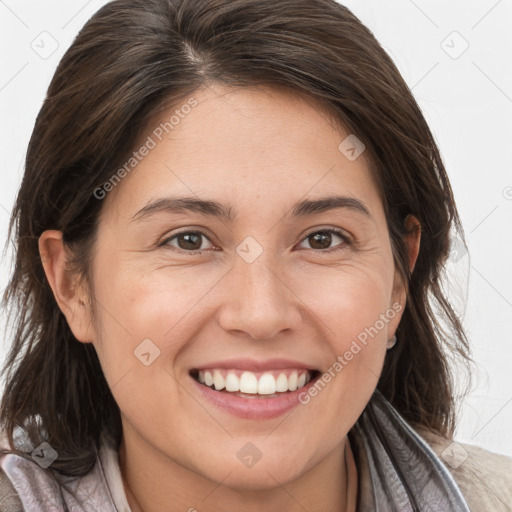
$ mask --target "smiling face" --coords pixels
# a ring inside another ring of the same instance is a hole
[[[216,482],[230,475],[224,484],[236,488],[264,488],[296,479],[326,459],[343,453],[345,436],[360,415],[376,387],[385,356],[387,340],[395,333],[406,297],[397,278],[382,204],[364,156],[349,160],[337,147],[350,133],[341,133],[312,101],[273,89],[228,89],[216,86],[194,92],[196,103],[162,138],[148,153],[105,198],[91,268],[96,316],[91,324],[76,317],[68,321],[77,339],[93,342],[111,390],[121,410],[125,444],[157,465],[177,464]],[[234,395],[240,380],[247,395]],[[206,388],[215,379],[214,387],[227,386],[230,391]],[[246,455],[259,460],[253,465],[244,463]],[[175,109],[156,123],[168,120]]]

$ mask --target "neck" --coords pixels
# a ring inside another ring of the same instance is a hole
[[[270,512],[286,510],[292,512],[336,510],[343,512],[355,512],[357,499],[357,470],[347,437],[322,460],[296,479],[286,482],[280,482],[272,477],[273,486],[268,486],[262,489],[243,489],[230,486],[230,477],[235,473],[231,471],[219,476],[219,482],[208,478],[167,457],[139,437],[126,439],[124,434],[118,457],[127,500],[133,512],[154,512],[164,510],[171,512],[215,512],[219,510],[243,510],[247,512],[258,512],[263,509]]]

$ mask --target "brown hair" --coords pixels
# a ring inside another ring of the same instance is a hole
[[[397,332],[398,345],[387,354],[378,388],[407,421],[452,436],[455,424],[454,384],[449,369],[450,356],[463,363],[470,361],[468,342],[461,323],[442,291],[440,280],[449,251],[452,227],[463,242],[464,236],[446,171],[432,134],[401,74],[370,31],[345,7],[332,0],[116,0],[102,7],[86,24],[60,62],[38,116],[27,151],[25,172],[12,214],[8,237],[16,234],[15,269],[2,299],[16,319],[13,342],[4,369],[8,371],[0,415],[12,445],[14,426],[25,428],[35,445],[46,439],[60,454],[52,467],[66,474],[84,475],[92,466],[103,428],[119,443],[121,436],[120,411],[106,383],[93,345],[77,342],[56,302],[45,276],[38,250],[38,238],[47,228],[60,230],[73,258],[70,264],[90,286],[89,269],[102,202],[94,194],[129,157],[152,118],[212,81],[239,87],[261,85],[283,87],[319,100],[336,119],[364,142],[383,199],[395,264],[407,287],[407,304]],[[404,220],[411,213],[421,221],[421,247],[414,271],[409,273]]]

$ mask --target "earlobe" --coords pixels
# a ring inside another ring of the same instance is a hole
[[[93,342],[93,333],[90,313],[90,309],[87,305],[88,301],[83,290],[78,287],[68,268],[67,253],[62,237],[62,232],[55,230],[46,230],[40,237],[38,243],[41,260],[46,277],[59,307],[66,318],[68,324],[76,339],[83,342]]]

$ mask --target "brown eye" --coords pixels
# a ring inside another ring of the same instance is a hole
[[[315,250],[319,250],[323,252],[330,252],[330,250],[337,250],[342,249],[350,243],[348,237],[338,230],[334,229],[324,229],[326,230],[321,230],[310,233],[304,240],[309,242],[311,248]],[[336,241],[336,237],[342,240],[343,243],[339,243],[335,246],[331,248],[331,244]]]
[[[201,249],[205,249],[202,245],[202,238],[209,240],[205,235],[199,232],[195,231],[184,231],[173,235],[164,240],[161,244],[161,246],[167,246],[176,247],[184,251],[191,252],[200,252]],[[170,242],[175,241],[178,243],[176,245]]]

